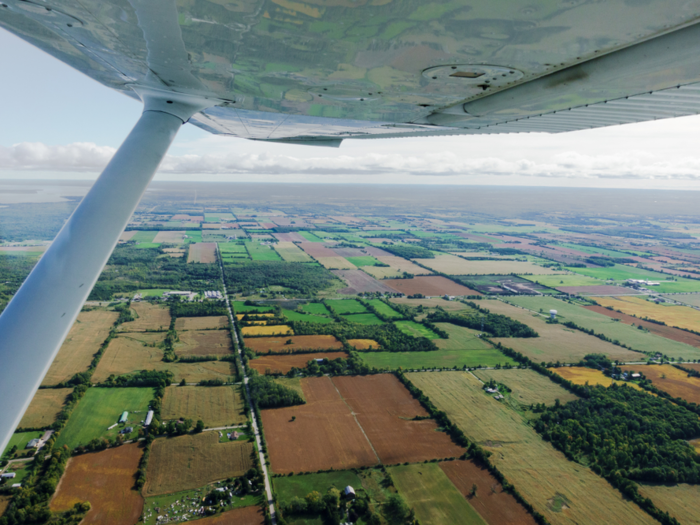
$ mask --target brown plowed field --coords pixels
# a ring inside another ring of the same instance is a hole
[[[20,428],[44,428],[49,426],[54,423],[57,415],[60,411],[68,395],[72,392],[72,388],[61,388],[59,389],[41,389],[37,390],[19,425]]]
[[[536,522],[523,506],[518,503],[513,496],[503,490],[502,486],[484,467],[480,467],[471,461],[457,460],[456,461],[440,462],[439,466],[455,486],[467,499],[471,505],[489,525],[535,525]],[[476,495],[471,496],[472,488],[475,484],[477,488]]]
[[[214,263],[216,260],[216,243],[194,243],[189,245],[188,259],[187,263]]]
[[[214,481],[240,476],[253,466],[251,456],[254,452],[253,444],[246,441],[236,441],[220,444],[218,432],[212,431],[198,434],[169,438],[156,439],[153,443],[147,469],[147,480],[143,490],[144,496],[150,496],[197,488]]]
[[[608,295],[620,295],[621,293],[628,294],[636,294],[635,290],[630,288],[626,289],[622,289],[621,287],[609,285],[600,285],[598,286],[569,286],[571,287],[564,286],[556,287],[556,289],[564,293],[575,295],[599,295],[603,296]]]
[[[333,468],[339,470],[374,465],[379,462],[363,432],[328,376],[320,378],[302,378],[302,386],[307,403],[303,405],[262,411],[262,418],[272,469],[275,473],[312,472]]]
[[[303,354],[279,355],[275,354],[261,356],[248,362],[249,365],[261,374],[270,373],[281,374],[285,374],[290,371],[293,367],[300,368],[306,368],[308,361],[312,359],[327,359],[332,360],[340,358],[347,358],[346,352],[313,352],[315,353]]]
[[[674,397],[679,397],[691,403],[700,403],[700,378],[692,377],[688,377],[688,373],[678,369],[670,365],[629,365],[620,367],[623,371],[633,371],[642,373],[652,382],[654,386]],[[689,365],[683,364],[684,368]]]
[[[395,291],[409,295],[422,294],[426,296],[441,296],[446,294],[455,296],[472,295],[483,295],[479,292],[471,289],[441,276],[418,276],[411,279],[406,279],[384,280],[383,283],[390,287]]]
[[[197,330],[220,329],[228,329],[228,318],[225,316],[211,316],[209,317],[185,317],[176,319],[175,326],[175,330]]]
[[[365,376],[349,376],[335,377],[333,381],[344,400],[351,408],[383,464],[393,464],[407,462],[420,462],[431,459],[461,456],[465,452],[462,448],[452,442],[447,434],[436,431],[437,426],[434,420],[411,421],[412,417],[429,415],[420,404],[399,381],[393,374],[380,374]]]
[[[117,313],[104,310],[95,310],[88,312],[81,312],[66,338],[41,385],[55,385],[70,378],[76,373],[85,371],[89,367],[94,355],[109,334],[110,329],[118,317]]]
[[[323,243],[317,242],[310,242],[305,240],[299,244],[299,247],[305,251],[309,255],[314,258],[323,257],[338,257],[336,253],[331,249],[324,246]]]
[[[661,325],[643,320],[633,316],[609,310],[601,306],[585,306],[586,309],[605,315],[614,319],[619,319],[623,324],[642,326],[654,334],[699,348],[700,348],[700,336],[689,332],[668,326]]]
[[[244,340],[245,346],[252,349],[255,353],[266,353],[269,351],[283,354],[293,350],[312,350],[310,351],[337,349],[343,349],[343,344],[331,335],[313,335],[309,336],[273,337],[265,337],[249,338]],[[289,340],[293,341],[290,345],[285,343]]]
[[[354,295],[361,292],[374,292],[391,293],[395,291],[384,283],[386,281],[379,281],[361,270],[332,270],[332,273],[348,283],[348,288],[338,290],[339,294]]]
[[[215,355],[229,355],[233,350],[230,332],[226,330],[204,330],[202,331],[184,331],[178,334],[180,342],[175,344],[175,353],[178,355],[196,355],[200,356]]]
[[[131,308],[136,313],[134,321],[124,323],[120,325],[118,331],[122,332],[161,331],[167,331],[170,325],[171,319],[169,308],[147,302],[139,302],[137,303],[132,303]]]
[[[197,525],[264,525],[264,515],[262,509],[258,506],[252,506],[235,509],[207,518],[201,520],[197,520]]]
[[[143,451],[136,443],[108,449],[100,452],[82,455],[70,459],[49,508],[56,513],[71,509],[76,503],[88,501],[92,508],[80,524],[84,525],[96,524],[107,525],[131,525],[137,522],[145,503],[139,492],[132,490],[135,480],[135,476]]]

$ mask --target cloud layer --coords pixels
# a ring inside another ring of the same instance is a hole
[[[550,179],[589,179],[666,180],[700,181],[700,158],[687,155],[664,158],[644,151],[632,150],[595,155],[572,151],[561,151],[529,158],[522,155],[518,158],[500,158],[486,153],[482,156],[451,151],[436,152],[432,147],[415,148],[415,154],[367,152],[358,147],[349,151],[303,150],[302,155],[259,153],[236,153],[215,151],[204,154],[168,155],[160,168],[159,173],[182,175],[267,175],[290,176],[308,175],[319,176],[375,176],[388,175],[449,177],[466,182],[471,178],[514,176]],[[57,146],[26,142],[7,147],[0,146],[0,171],[34,171],[68,173],[99,173],[115,152],[115,148],[83,142]]]

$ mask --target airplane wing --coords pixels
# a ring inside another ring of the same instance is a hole
[[[0,0],[0,26],[104,85],[145,103],[141,119],[0,317],[0,451],[5,446],[55,356],[178,128],[187,121],[212,133],[265,141],[338,147],[345,138],[357,139],[525,132],[561,132],[700,113],[700,0],[583,0],[518,2],[503,0],[181,0]]]

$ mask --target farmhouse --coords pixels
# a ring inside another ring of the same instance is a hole
[[[30,440],[25,448],[29,449],[30,448],[34,448],[38,447],[41,442],[42,441],[38,438],[37,438]]]

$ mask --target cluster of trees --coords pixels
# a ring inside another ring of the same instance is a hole
[[[18,203],[0,208],[0,223],[2,227],[0,234],[0,242],[18,242],[30,239],[53,240],[65,222],[82,198],[78,197],[65,197],[66,202],[54,203]]]
[[[295,290],[300,294],[310,295],[329,287],[335,279],[334,275],[321,266],[304,263],[273,261],[249,261],[245,262],[227,263],[224,267],[225,279],[230,292],[235,293],[244,293],[272,286],[280,286]]]
[[[277,382],[273,378],[266,376],[262,376],[255,373],[251,372],[248,383],[253,403],[260,409],[284,407],[296,405],[305,404],[305,401],[299,393]]]
[[[496,337],[513,337],[524,338],[539,337],[538,333],[530,327],[520,322],[500,314],[491,313],[487,310],[479,307],[475,304],[471,302],[467,302],[468,305],[478,310],[472,313],[454,314],[446,312],[440,309],[433,312],[429,313],[426,319],[431,323],[444,322],[453,324],[476,330],[482,330]]]
[[[3,285],[0,289],[0,311],[1,313],[9,302],[31,271],[38,259],[31,257],[0,254],[0,281]]]
[[[378,370],[365,363],[356,351],[350,351],[347,359],[340,358],[332,360],[324,359],[319,363],[314,359],[310,359],[307,363],[306,369],[300,369],[293,367],[287,374],[288,377],[294,377],[300,375],[329,375],[333,376],[348,375],[365,375],[379,372]]]
[[[383,245],[382,249],[400,257],[408,259],[419,258],[433,258],[435,257],[432,251],[422,246],[410,245],[405,246],[393,245]]]
[[[228,312],[225,300],[212,301],[192,302],[186,301],[182,301],[176,298],[169,300],[170,306],[170,313],[173,318],[180,317],[195,317],[218,316],[227,316]]]
[[[102,383],[98,386],[105,387],[165,387],[171,385],[174,374],[170,371],[143,370],[135,374],[115,376],[113,373]]]

